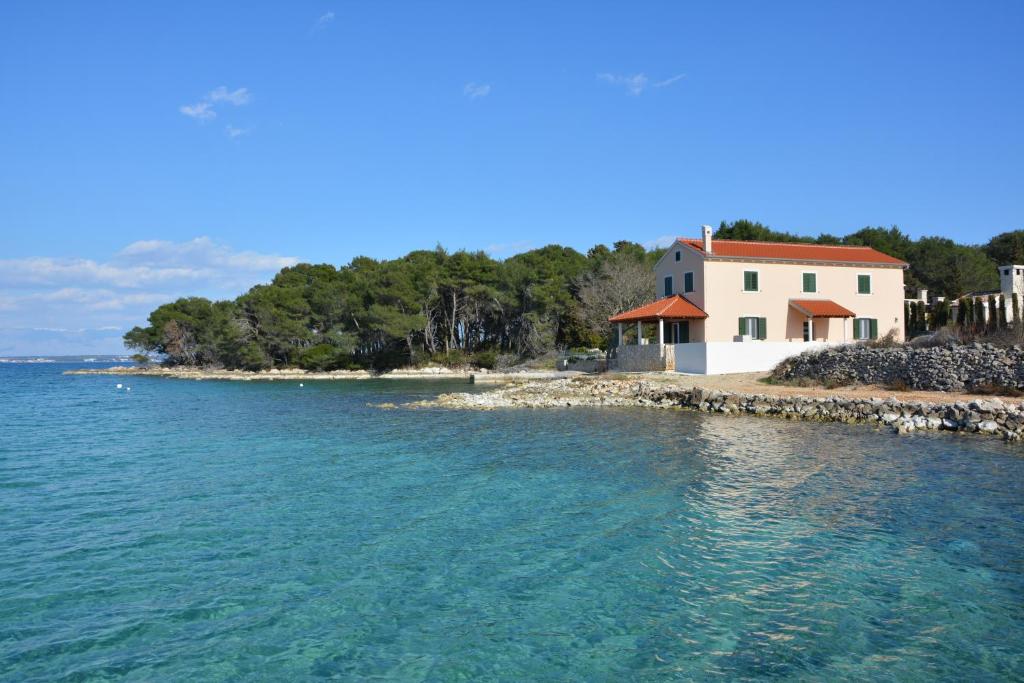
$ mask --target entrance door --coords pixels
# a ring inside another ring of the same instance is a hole
[[[812,324],[809,320],[803,322],[803,341],[808,342],[812,341]]]
[[[689,343],[690,339],[689,320],[685,320],[680,322],[674,323],[675,343]]]

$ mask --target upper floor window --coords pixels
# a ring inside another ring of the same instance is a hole
[[[1005,269],[1004,271],[1004,275],[1010,275],[1011,271],[1011,269]]]
[[[812,293],[817,292],[816,281],[816,273],[802,273],[802,291],[805,293]]]
[[[860,274],[858,277],[858,294],[871,294],[871,275],[865,274]]]
[[[753,292],[759,291],[758,271],[744,271],[743,287],[744,291]]]
[[[677,250],[675,253],[675,261],[677,261],[677,262],[681,260],[681,252]]]
[[[673,292],[673,284],[671,275],[664,278],[664,296],[671,296]]]
[[[694,272],[685,272],[684,275],[684,293],[694,292]]]

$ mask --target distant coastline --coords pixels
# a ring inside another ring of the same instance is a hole
[[[83,368],[64,371],[64,375],[108,375],[200,380],[256,381],[285,381],[289,380],[320,381],[368,380],[373,379],[447,379],[497,383],[513,380],[540,380],[566,376],[565,372],[543,371],[527,371],[506,373],[475,369],[452,369],[441,366],[434,366],[391,370],[385,373],[376,373],[366,370],[309,371],[298,368],[274,369],[258,371],[235,370],[184,366],[117,366],[106,368]]]

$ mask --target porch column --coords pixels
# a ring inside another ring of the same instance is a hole
[[[623,346],[623,325],[620,321],[617,325],[617,334],[618,332],[617,341],[617,346]]]
[[[661,317],[658,320],[658,344],[663,346],[664,342],[664,321]]]
[[[643,337],[642,321],[637,320],[637,345],[641,345]]]

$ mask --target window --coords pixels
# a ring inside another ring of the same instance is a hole
[[[808,342],[812,341],[812,324],[809,320],[803,322],[803,341]]]
[[[762,317],[739,317],[739,335],[748,335],[754,339],[762,340],[766,339],[766,318]]]
[[[753,292],[759,291],[758,272],[756,271],[744,271],[744,291]]]
[[[673,292],[672,291],[673,285],[671,276],[666,276],[664,279],[664,296],[671,296]]]
[[[805,293],[813,293],[817,292],[816,283],[816,273],[802,273],[802,291]]]
[[[689,320],[685,320],[683,321],[672,323],[672,333],[673,343],[690,343]]]
[[[867,274],[860,274],[858,277],[858,294],[871,294],[871,276]]]
[[[877,319],[861,318],[854,318],[854,338],[860,340],[877,339]]]
[[[1004,271],[1004,275],[1010,275],[1011,269],[1005,269]]]
[[[694,272],[685,272],[684,275],[684,293],[694,292]]]
[[[677,250],[675,253],[675,261],[679,262],[681,259],[681,252]]]

